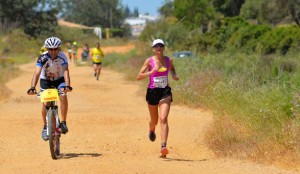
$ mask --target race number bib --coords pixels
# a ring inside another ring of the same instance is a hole
[[[40,96],[40,101],[43,102],[58,101],[59,99],[58,90],[56,89],[47,89],[43,91]]]
[[[154,77],[154,86],[157,88],[165,88],[167,85],[167,76],[160,76],[158,77]]]
[[[99,59],[101,57],[98,55],[96,55],[96,59]]]

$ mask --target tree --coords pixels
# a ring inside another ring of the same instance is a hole
[[[131,12],[128,6],[126,5],[125,9],[124,10],[124,16],[126,17],[130,17],[131,16]]]
[[[2,19],[6,19],[10,22],[13,23],[13,22],[17,23],[19,27],[23,29],[25,33],[31,36],[36,37],[43,33],[45,34],[51,32],[53,32],[55,27],[57,26],[56,16],[56,11],[49,8],[48,7],[48,11],[43,8],[42,4],[46,2],[46,0],[16,0],[12,3],[11,1],[0,1],[0,15]]]
[[[207,0],[174,0],[174,14],[179,20],[183,22],[184,25],[190,29],[193,29],[201,27],[202,25],[205,29],[209,22],[209,21],[213,19],[214,17],[215,12],[211,3],[211,1]]]
[[[245,19],[252,19],[254,20],[258,18],[260,11],[261,7],[262,9],[263,3],[264,0],[254,0],[256,1],[250,0],[246,0],[244,5],[242,7],[240,12],[240,16]]]
[[[254,0],[256,1],[250,0],[246,0],[244,5],[242,6],[240,16],[246,19],[253,19],[257,20],[259,24],[265,23],[275,25],[279,23],[285,19],[286,17],[290,16],[289,12],[288,11],[288,5],[289,3],[285,0],[274,0],[270,1],[262,0]]]
[[[133,17],[138,17],[139,16],[139,12],[137,7],[134,8]]]
[[[238,16],[240,12],[240,10],[245,1],[246,0],[213,0],[213,4],[217,12],[219,12],[225,16],[226,17],[231,17]]]
[[[263,20],[263,22],[267,22],[273,25],[275,25],[279,23],[285,19],[288,15],[289,17],[288,8],[288,2],[287,4],[286,0],[273,0],[271,1],[264,1],[263,4],[259,18]]]
[[[121,6],[119,0],[84,0],[86,1],[78,0],[62,0],[63,2],[63,10],[62,15],[65,19],[65,20],[82,24],[90,26],[115,27],[117,28],[121,26],[124,19],[124,14]]]
[[[300,25],[300,1],[298,0],[289,0],[288,9],[289,7],[289,12],[292,18],[299,27]]]
[[[159,8],[159,11],[160,15],[166,17],[173,16],[173,8],[174,10],[173,2],[170,0],[165,0],[163,5]]]

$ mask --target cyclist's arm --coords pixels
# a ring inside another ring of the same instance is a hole
[[[36,66],[33,76],[31,83],[31,87],[34,88],[36,87],[39,77],[41,73],[42,67]]]
[[[67,64],[63,66],[63,70],[65,83],[66,84],[65,88],[60,89],[61,91],[66,92],[70,92],[72,91],[72,87],[70,85],[70,79],[68,66]]]
[[[155,66],[151,71],[147,71],[147,72],[145,71],[149,68],[147,67],[150,67],[150,60],[148,57],[144,63],[137,76],[137,80],[141,80],[147,77],[148,77],[156,71],[158,70],[158,66],[156,64]]]
[[[63,68],[64,78],[66,85],[66,86],[70,86],[70,79],[68,65],[64,65]]]

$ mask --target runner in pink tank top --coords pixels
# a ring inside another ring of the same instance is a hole
[[[157,71],[150,75],[148,87],[149,88],[153,89],[154,88],[166,88],[164,87],[168,86],[168,75],[170,67],[170,58],[165,56],[164,58],[166,63],[166,67],[160,68],[162,69],[160,73],[160,71]],[[149,71],[150,71],[154,68],[155,64],[153,57],[150,57],[150,64]]]
[[[168,122],[168,118],[170,107],[172,100],[172,94],[171,89],[168,82],[168,75],[170,71],[174,80],[179,80],[174,67],[172,63],[172,59],[168,57],[163,55],[165,45],[162,39],[155,39],[152,44],[152,49],[155,55],[148,58],[145,61],[137,76],[137,80],[141,80],[149,77],[149,82],[146,95],[146,99],[150,115],[149,128],[149,139],[154,142],[156,138],[155,129],[159,119],[160,120],[161,140],[160,157],[165,158],[169,152],[167,148],[167,141],[169,130]]]

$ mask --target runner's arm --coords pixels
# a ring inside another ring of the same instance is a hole
[[[101,50],[101,56],[104,57],[104,53],[102,49]]]
[[[147,67],[150,67],[150,60],[148,57],[144,63],[137,76],[137,80],[141,80],[145,78],[150,76],[152,74],[158,70],[158,67],[155,63],[155,67],[150,71],[146,71],[148,72],[145,71],[149,68]]]
[[[175,80],[179,80],[179,78],[176,73],[175,67],[173,66],[173,62],[171,58],[170,59],[170,71],[173,79]]]

